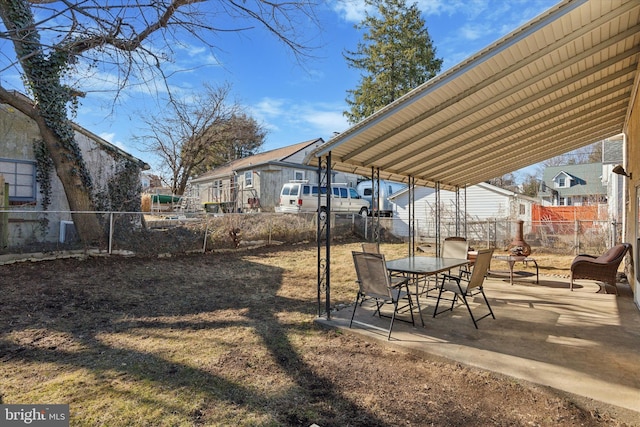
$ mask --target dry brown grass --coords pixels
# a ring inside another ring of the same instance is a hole
[[[179,426],[204,425],[319,426],[472,425],[524,426],[539,425],[591,426],[620,424],[603,408],[585,408],[553,391],[456,364],[419,358],[367,342],[354,335],[317,327],[313,322],[316,311],[316,247],[306,244],[224,253],[212,253],[164,258],[100,258],[0,265],[3,302],[0,308],[0,360],[2,364],[1,403],[70,403],[71,425],[146,426]],[[350,303],[355,297],[354,273],[349,251],[359,249],[359,243],[344,243],[332,247],[332,297],[335,303]],[[389,257],[406,249],[404,245],[382,245]]]

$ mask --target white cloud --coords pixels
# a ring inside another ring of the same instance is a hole
[[[477,40],[486,37],[488,33],[492,32],[492,28],[487,28],[487,26],[482,24],[478,24],[468,23],[460,28],[458,34],[465,40]]]
[[[335,12],[344,20],[348,22],[356,23],[361,21],[365,16],[366,6],[364,0],[340,0],[333,3],[332,7]]]
[[[113,143],[113,138],[115,137],[115,133],[108,133],[104,132],[99,135],[102,139],[103,139],[111,143]]]
[[[251,107],[251,114],[271,132],[268,138],[273,144],[279,145],[298,142],[304,140],[319,137],[326,139],[330,138],[335,132],[342,132],[350,126],[342,113],[346,106],[336,104],[315,102],[295,101],[288,99],[264,98]]]
[[[192,57],[201,55],[203,52],[207,52],[204,46],[184,45],[180,46],[184,48],[183,49],[188,55]]]
[[[316,129],[321,136],[325,138],[334,134],[334,132],[341,132],[348,128],[348,123],[345,117],[343,116],[342,111],[330,111],[314,110],[315,106],[309,106],[309,111],[303,115],[303,119],[312,127]]]
[[[459,0],[457,1],[452,0],[448,1],[440,0],[418,0],[417,3],[418,7],[423,13],[423,14],[428,16],[433,15],[448,14],[452,14],[461,10],[461,8],[466,7],[466,5],[461,5]]]
[[[458,0],[418,0],[416,3],[423,14],[427,16],[445,14],[453,14],[461,12],[477,14],[486,8],[486,0],[476,0],[472,1]],[[340,1],[333,1],[332,8],[345,22],[357,23],[362,21],[365,16],[367,9],[372,10],[371,6],[367,6],[364,0],[344,0]],[[408,5],[413,4],[410,1]]]
[[[115,135],[115,133],[110,133],[104,132],[99,134],[100,137],[126,152],[129,152],[127,145],[120,141],[114,141]]]
[[[265,97],[251,108],[254,113],[259,116],[265,118],[270,118],[282,116],[285,112],[283,107],[287,101],[283,99],[280,99]]]

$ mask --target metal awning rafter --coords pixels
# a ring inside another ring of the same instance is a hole
[[[492,105],[532,86],[545,79],[550,77],[564,69],[565,65],[560,63],[527,81],[518,84],[509,89],[483,101],[465,111],[467,115],[475,114]],[[604,70],[608,67],[640,52],[640,46],[623,52],[616,57],[612,58],[582,72],[568,79],[558,82],[554,85],[536,94],[537,98],[541,98]],[[394,136],[454,104],[463,100],[465,93],[447,100],[443,103],[422,113],[408,122],[371,142],[373,144],[389,139]],[[458,116],[453,116],[448,119],[438,123],[433,127],[398,144],[395,148],[400,149],[412,145],[430,133],[434,133],[446,128],[458,120]],[[620,38],[627,38],[640,31],[640,26],[636,26],[622,35],[592,48],[573,59],[585,60],[592,56],[597,54],[604,48],[608,47]],[[514,65],[497,76],[482,83],[474,88],[475,92],[499,80],[513,71]],[[607,77],[608,82],[627,75],[634,75],[636,68],[632,65]],[[346,161],[365,152],[368,146],[362,146],[350,153],[342,156],[341,160]],[[517,103],[512,105],[512,109],[516,109],[534,101],[529,98],[523,98]],[[386,155],[380,154],[366,160],[370,163],[375,163]],[[485,117],[484,121],[489,122],[504,112],[500,111],[491,116]],[[590,86],[595,87],[601,86],[603,82],[592,82]],[[385,170],[385,164],[380,168]],[[589,86],[583,90],[590,90]],[[416,155],[412,153],[409,157]],[[630,82],[633,84],[633,77]]]
[[[467,60],[429,81],[320,146],[307,156],[306,162],[316,165],[319,157],[332,153],[331,169],[368,176],[372,168],[379,170],[381,178],[405,182],[414,177],[417,185],[436,186],[451,190],[484,181],[624,132],[631,97],[638,84],[638,67],[640,55],[640,3],[636,0],[566,0]]]
[[[313,150],[305,157],[305,163],[318,166],[319,178],[322,171],[329,177],[334,170],[409,184],[409,254],[414,250],[415,185],[434,187],[438,207],[440,189],[456,191],[525,167],[624,132],[638,84],[640,60],[640,0],[564,0],[546,12],[465,61],[437,76]],[[326,256],[322,258],[322,239],[318,238],[318,296],[324,289],[326,296],[326,316],[330,319],[330,232],[324,236]],[[440,239],[438,210],[436,210],[436,249]]]

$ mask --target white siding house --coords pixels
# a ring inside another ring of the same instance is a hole
[[[524,220],[527,224],[531,223],[532,206],[536,203],[535,199],[485,183],[481,183],[461,190],[459,194],[460,214],[460,221],[464,220],[466,209],[466,221],[471,222],[491,219],[510,220]],[[435,189],[423,187],[416,187],[415,194],[415,213],[416,227],[420,235],[435,235],[436,199]],[[452,235],[456,216],[456,192],[441,190],[440,195],[440,215],[443,234]],[[395,194],[390,198],[394,203],[394,215],[407,227],[409,217],[408,189]]]
[[[232,212],[274,212],[279,200],[280,191],[283,185],[292,180],[305,180],[313,184],[318,182],[317,167],[304,165],[303,161],[308,152],[325,141],[319,138],[238,159],[211,170],[192,180],[190,192],[209,210]],[[332,182],[345,184],[346,186],[355,188],[360,176],[339,172],[332,174]]]

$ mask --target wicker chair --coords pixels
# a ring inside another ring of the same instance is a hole
[[[592,255],[582,254],[577,256],[573,261],[571,265],[570,290],[573,290],[573,284],[575,279],[586,279],[599,281],[614,287],[616,291],[616,295],[618,295],[618,289],[616,284],[617,278],[617,270],[627,251],[631,249],[631,245],[627,243],[622,243],[614,246],[602,255],[597,257]]]

